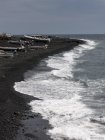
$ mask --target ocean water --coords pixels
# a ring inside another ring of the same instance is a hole
[[[16,82],[14,86],[15,90],[20,92],[26,94],[42,99],[37,101],[37,100],[30,102],[31,108],[32,106],[32,111],[36,113],[40,113],[44,119],[48,120],[52,128],[46,131],[46,134],[50,135],[51,138],[55,140],[105,140],[105,35],[69,35],[70,38],[78,38],[86,41],[86,44],[80,45],[76,47],[72,50],[64,52],[54,55],[42,60],[39,65],[32,70],[27,71],[24,75],[24,81]]]

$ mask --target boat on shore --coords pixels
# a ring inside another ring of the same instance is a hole
[[[0,50],[9,51],[24,51],[25,49],[25,47],[24,46],[16,47],[5,47],[7,46],[3,47],[5,46],[0,46]]]
[[[0,57],[13,57],[14,55],[14,53],[10,52],[5,52],[7,51],[0,50]]]
[[[35,36],[25,35],[23,36],[27,39],[36,41],[41,42],[50,42],[52,40],[50,38],[41,36]]]
[[[9,40],[8,43],[11,44],[20,45],[22,43],[20,41],[14,40]]]
[[[33,49],[47,49],[48,47],[47,43],[46,45],[42,45],[38,46],[38,45],[31,46],[28,48]]]

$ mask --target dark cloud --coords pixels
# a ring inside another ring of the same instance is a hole
[[[105,15],[104,17],[105,9],[105,0],[4,0],[0,0],[0,32],[4,32],[17,33],[17,34],[22,33],[105,33],[105,27],[104,29],[105,21]]]

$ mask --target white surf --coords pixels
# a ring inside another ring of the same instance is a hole
[[[47,134],[51,136],[54,140],[74,139],[79,140],[99,140],[104,138],[105,136],[102,134],[100,134],[99,127],[101,127],[99,124],[93,123],[89,119],[93,117],[94,111],[86,106],[82,101],[82,96],[83,92],[85,94],[86,90],[79,80],[77,81],[73,80],[73,71],[75,71],[75,65],[79,62],[80,64],[79,58],[87,52],[87,51],[95,48],[96,44],[94,41],[86,40],[86,44],[80,45],[74,49],[68,52],[66,52],[60,55],[50,56],[47,60],[45,59],[47,66],[52,68],[52,70],[50,71],[41,71],[39,72],[34,70],[26,72],[24,77],[25,77],[24,81],[19,82],[15,83],[15,87],[14,85],[15,90],[20,92],[24,94],[27,94],[41,99],[43,99],[38,101],[36,100],[29,103],[32,107],[32,111],[36,113],[40,113],[44,119],[48,120],[52,127],[52,129],[48,130],[47,129]],[[83,60],[81,60],[81,64]],[[39,66],[40,67],[41,63]]]

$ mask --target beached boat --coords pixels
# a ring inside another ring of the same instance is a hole
[[[6,52],[2,50],[0,50],[0,57],[13,57],[14,55],[14,54],[10,52]]]
[[[25,50],[25,47],[24,46],[16,47],[8,47],[0,46],[0,50],[9,51],[20,51]]]
[[[22,43],[20,41],[14,40],[9,40],[8,42],[9,44],[13,44],[20,45]]]
[[[48,45],[47,44],[43,46],[31,46],[28,48],[33,49],[47,49]]]
[[[33,36],[25,35],[23,36],[27,39],[29,39],[41,42],[50,42],[52,40],[50,38],[41,36]]]

